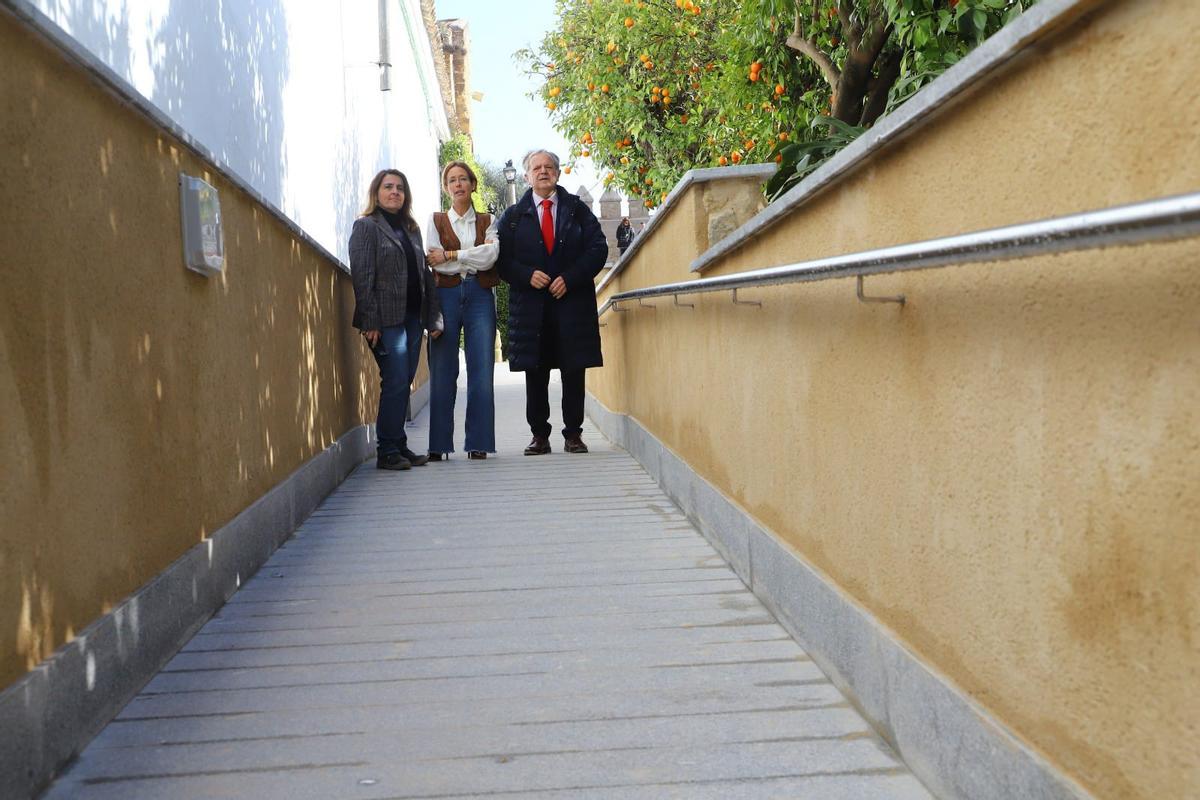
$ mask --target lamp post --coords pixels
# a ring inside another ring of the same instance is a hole
[[[503,169],[503,173],[504,177],[507,182],[507,200],[506,207],[514,205],[517,201],[516,194],[516,187],[515,182],[517,171],[511,159],[508,159]]]

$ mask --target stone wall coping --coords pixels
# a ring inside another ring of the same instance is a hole
[[[625,267],[640,247],[641,242],[660,224],[660,220],[673,209],[684,192],[694,183],[703,183],[731,179],[760,179],[765,182],[776,172],[777,165],[772,163],[709,168],[699,168],[688,170],[671,190],[656,214],[650,217],[644,230],[636,236],[631,244],[597,286],[597,293],[601,292]]]
[[[69,35],[28,0],[0,0],[0,10],[6,10],[57,51],[68,61],[80,68],[121,103],[137,112],[154,127],[171,136],[253,200],[331,264],[348,275],[350,267],[313,238],[297,223],[244,179],[224,160],[193,137],[113,70]]]
[[[881,118],[877,124],[827,161],[799,183],[726,237],[713,245],[692,262],[690,271],[701,273],[787,217],[798,208],[849,176],[891,145],[911,135],[959,100],[982,87],[1017,56],[1039,40],[1055,32],[1087,12],[1110,0],[1042,0],[981,44],[960,61],[917,93],[896,111]]]

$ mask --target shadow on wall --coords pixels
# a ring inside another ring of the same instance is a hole
[[[107,13],[106,4],[99,4],[92,0],[57,0],[45,11],[75,38],[89,48],[117,74],[132,83],[132,53],[130,43],[129,12],[125,3],[121,3],[119,11],[112,14]]]
[[[285,14],[279,0],[239,0],[235,3],[173,0],[154,41],[155,54],[152,58],[156,80],[152,101],[278,207],[282,207],[283,180],[287,170],[284,137],[283,92],[288,76],[288,55]]]
[[[0,90],[0,138],[10,144],[10,158],[0,160],[1,258],[0,337],[0,509],[0,688],[9,684],[94,620],[363,419],[371,404],[360,396],[373,374],[349,321],[354,299],[346,276],[178,143],[117,102],[6,16],[0,14],[0,51],[16,77]],[[201,177],[221,190],[227,270],[215,279],[186,271],[179,253],[178,174],[182,171]],[[216,28],[213,40],[170,48],[163,64],[181,76],[214,53],[226,64],[267,43],[237,45],[238,34]],[[283,76],[263,76],[275,97],[253,117],[269,127]],[[88,17],[121,42],[116,23]],[[139,635],[136,615],[126,621],[130,638]],[[283,133],[276,125],[268,136],[278,148]],[[279,157],[264,160],[278,180]],[[245,9],[281,24],[282,15]],[[357,206],[362,187],[346,200]],[[255,35],[270,38],[266,24]]]
[[[356,133],[347,126],[343,130],[335,158],[332,205],[336,215],[334,223],[338,257],[348,264],[348,243],[353,223],[365,205],[366,190],[369,184],[369,178],[364,180],[362,176],[362,160]]]

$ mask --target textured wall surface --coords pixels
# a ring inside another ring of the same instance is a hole
[[[727,293],[681,298],[697,309],[658,308],[604,316],[606,368],[589,373],[589,389],[609,408],[628,413],[897,633],[920,658],[940,671],[1060,768],[1104,798],[1185,797],[1200,792],[1200,759],[1194,744],[1200,709],[1200,264],[1200,240],[1193,240],[867,278],[867,294],[906,294],[907,306],[859,304],[853,279],[742,291],[741,298],[763,300],[763,307],[733,306]],[[1200,60],[1191,37],[1200,25],[1200,6],[1184,0],[1109,3],[1039,45],[904,141],[890,148],[705,273],[723,274],[1194,191],[1200,186],[1200,105],[1193,100]],[[678,208],[613,284],[616,291],[689,278],[686,265],[665,275],[661,259],[695,238],[683,198]]]
[[[375,366],[350,324],[353,296],[348,276],[216,173],[32,37],[9,17],[0,13],[0,45],[6,68],[0,80],[0,251],[0,459],[5,477],[0,482],[0,686],[6,686],[73,635],[354,426],[374,419]],[[184,268],[181,255],[178,176],[181,171],[207,179],[221,191],[227,265],[223,276],[207,279]]]

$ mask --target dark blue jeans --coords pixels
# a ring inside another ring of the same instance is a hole
[[[467,376],[467,396],[465,420],[465,451],[495,452],[494,374],[496,322],[496,308],[493,291],[480,286],[473,275],[458,286],[438,289],[445,325],[442,337],[429,342],[429,362],[431,377],[429,451],[436,453],[453,453],[454,416],[459,372],[459,330],[463,331]]]
[[[422,326],[418,315],[410,313],[406,318],[403,325],[389,326],[382,329],[380,339],[372,350],[380,372],[381,389],[377,421],[377,449],[380,456],[399,452],[407,448],[407,437],[405,427],[409,405],[411,384],[416,374],[419,362],[422,336]]]

